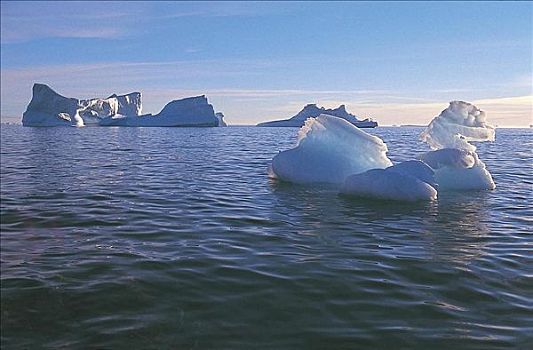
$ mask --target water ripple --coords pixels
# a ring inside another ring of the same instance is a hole
[[[475,349],[530,348],[533,343],[531,233],[533,193],[531,131],[526,129],[498,130],[497,142],[480,144],[479,151],[498,187],[492,192],[440,193],[438,202],[402,205],[345,198],[328,186],[293,186],[268,180],[265,168],[274,154],[293,145],[297,129],[231,127],[210,129],[178,128],[29,128],[1,126],[1,340],[3,348],[384,348],[462,348]],[[370,131],[385,139],[393,161],[410,160],[428,148],[417,140],[418,128],[380,128]]]

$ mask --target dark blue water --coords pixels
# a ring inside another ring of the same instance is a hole
[[[274,154],[295,144],[296,129],[239,127],[217,128],[30,128],[1,125],[1,343],[3,349],[45,348],[168,349],[324,349],[391,348],[533,349],[533,262],[532,255],[533,135],[528,129],[498,129],[496,142],[480,144],[478,152],[495,179],[497,190],[465,193],[440,193],[438,202],[415,204],[387,203],[342,198],[329,187],[279,184],[267,178],[267,164]],[[420,128],[379,128],[370,132],[381,136],[389,146],[389,156],[395,161],[413,158],[428,148],[417,139]]]

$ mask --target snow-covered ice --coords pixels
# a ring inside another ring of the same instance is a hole
[[[273,158],[270,174],[274,177],[285,181],[297,183],[313,183],[317,182],[342,184],[349,175],[360,173],[372,169],[389,167],[393,163],[386,157],[387,148],[385,144],[379,137],[373,136],[359,129],[344,119],[323,114],[315,118],[306,119],[304,126],[299,130],[297,147],[281,152]]]

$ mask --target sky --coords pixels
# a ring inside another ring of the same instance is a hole
[[[533,3],[527,2],[99,2],[17,2],[1,1],[0,69],[1,77],[1,122],[20,122],[22,114],[31,98],[31,88],[34,82],[46,83],[63,96],[82,98],[105,97],[114,93],[143,92],[143,113],[156,113],[170,100],[205,94],[216,110],[223,112],[229,124],[249,124],[291,117],[310,102],[330,108],[344,103],[349,111],[361,117],[371,117],[382,125],[426,124],[453,100],[469,101],[486,111],[489,122],[499,126],[527,126],[533,123],[532,109]]]

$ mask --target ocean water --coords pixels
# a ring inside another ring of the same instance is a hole
[[[279,151],[293,146],[296,140],[296,128],[29,128],[1,125],[1,349],[97,349],[429,349],[533,349],[533,209],[533,133],[527,129],[498,129],[496,142],[479,144],[478,153],[492,174],[497,186],[495,191],[440,193],[437,202],[410,204],[341,198],[328,186],[300,186],[277,183],[267,177],[268,162]],[[392,161],[411,159],[428,148],[418,140],[419,128],[381,128],[369,131],[384,138]]]

